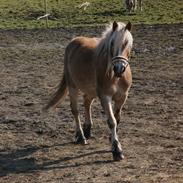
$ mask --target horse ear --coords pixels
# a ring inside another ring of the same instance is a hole
[[[129,21],[126,26],[125,29],[126,30],[131,31],[132,29],[132,25],[130,21]]]
[[[115,31],[117,29],[118,25],[118,24],[115,20],[113,23],[113,31]]]

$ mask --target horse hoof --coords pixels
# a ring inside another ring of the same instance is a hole
[[[78,144],[87,145],[88,143],[86,139],[76,139],[75,143]]]
[[[113,154],[113,160],[116,161],[120,161],[124,159],[124,154],[123,156],[122,152],[112,152]]]
[[[86,133],[84,132],[85,137],[86,139],[90,139],[91,137],[91,133]]]
[[[84,125],[83,128],[84,135],[86,139],[89,139],[91,136],[91,126],[88,126]]]
[[[81,135],[83,134],[77,134],[76,137],[76,141],[75,139],[76,144],[81,144],[86,145],[87,143],[86,139]]]

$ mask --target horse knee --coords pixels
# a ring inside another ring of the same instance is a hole
[[[114,116],[115,116],[117,122],[117,126],[119,123],[121,118],[120,113],[120,109],[117,109],[115,112]]]
[[[116,118],[117,124],[118,125],[119,125],[121,117],[120,116],[119,114]]]
[[[109,118],[107,121],[108,126],[110,129],[114,129],[117,125],[116,121],[112,119]]]

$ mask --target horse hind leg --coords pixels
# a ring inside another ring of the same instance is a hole
[[[84,136],[87,138],[85,139],[89,139],[91,136],[91,128],[93,124],[91,114],[91,105],[93,101],[93,98],[90,97],[86,95],[84,95],[84,100],[85,116],[85,121],[83,126]]]
[[[139,0],[139,6],[141,12],[142,10],[142,0]]]
[[[119,125],[121,117],[121,110],[124,105],[128,95],[127,93],[123,95],[120,99],[116,99],[115,101],[114,108],[114,115],[116,119],[117,123],[117,125]]]
[[[129,0],[125,0],[125,2],[126,12],[129,13],[131,12],[131,5]]]
[[[76,126],[75,133],[75,140],[77,144],[87,144],[86,138],[85,138],[83,130],[81,126],[80,117],[79,118],[78,103],[78,90],[74,88],[69,88],[70,103],[71,111],[74,117]]]

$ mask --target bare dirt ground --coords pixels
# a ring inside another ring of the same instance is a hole
[[[133,56],[130,63],[133,74],[133,84],[130,95],[122,112],[122,119],[118,133],[124,151],[125,159],[120,162],[113,162],[108,137],[109,132],[104,114],[98,101],[94,102],[92,111],[94,124],[92,134],[92,138],[86,146],[74,145],[74,124],[70,110],[68,96],[56,111],[44,114],[40,111],[54,91],[53,87],[58,84],[62,75],[64,48],[72,38],[78,35],[93,36],[99,36],[102,29],[98,28],[78,29],[30,30],[14,30],[8,31],[0,30],[0,182],[4,183],[45,182],[58,182],[131,183],[183,183],[183,44],[183,24],[173,25],[137,26],[133,30],[134,40],[134,47]],[[81,110],[84,108],[81,102]]]

